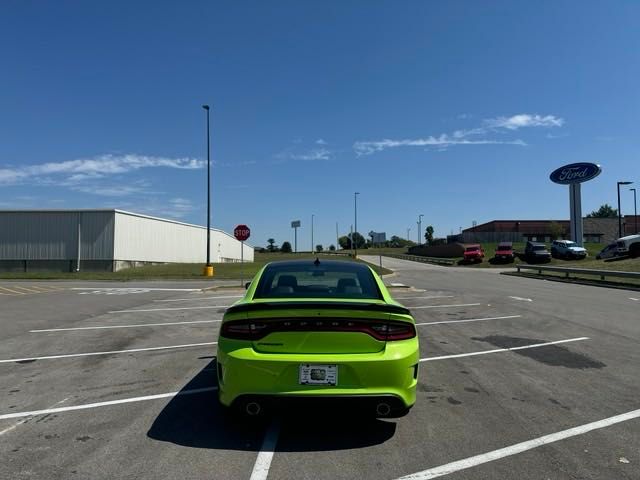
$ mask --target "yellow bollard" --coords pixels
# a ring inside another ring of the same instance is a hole
[[[210,266],[205,266],[203,270],[203,275],[207,277],[213,277],[214,275],[214,270],[213,266],[209,265]]]

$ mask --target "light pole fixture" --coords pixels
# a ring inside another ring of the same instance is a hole
[[[422,218],[424,215],[425,214],[420,214],[418,217],[418,222],[417,220],[418,228],[418,245],[421,245],[422,243],[421,232],[421,228]]]
[[[621,238],[623,236],[622,231],[622,219],[621,212],[620,191],[620,185],[629,185],[633,183],[634,182],[628,181],[618,181],[617,184],[617,189],[618,211],[618,217],[619,229],[618,234],[619,232],[618,238]]]
[[[210,106],[205,104],[201,106],[206,112],[206,126],[207,148],[207,231],[206,254],[206,265],[204,268],[204,276],[214,276],[214,271],[210,261],[210,221],[211,217],[210,210],[210,186],[211,182],[210,167]]]
[[[636,188],[630,188],[630,191],[633,191],[634,197],[634,233],[638,235],[638,222],[637,209],[636,192]]]
[[[411,227],[408,227],[407,230],[407,237],[406,235],[407,241],[410,241],[410,233]]]
[[[352,236],[352,241],[354,249],[354,258],[357,258],[357,244],[355,235],[357,232],[357,197],[359,194],[359,192],[354,192],[354,233]]]

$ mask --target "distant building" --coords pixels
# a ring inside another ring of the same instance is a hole
[[[21,271],[44,270],[67,271],[85,270],[98,271],[116,271],[128,267],[149,264],[176,263],[197,263],[206,261],[206,227],[114,209],[104,210],[50,210],[0,211],[0,271]],[[211,261],[215,263],[228,262],[239,262],[241,258],[241,243],[231,235],[221,230],[211,229]],[[254,248],[244,245],[244,261],[253,262]]]
[[[519,242],[531,241],[550,242],[559,234],[559,238],[570,238],[569,220],[494,220],[489,222],[465,229],[459,235],[452,235],[447,238],[449,242],[477,243],[506,241]],[[618,218],[583,218],[584,242],[608,244],[618,239]],[[635,232],[635,217],[631,215],[623,216],[623,235],[629,235]]]

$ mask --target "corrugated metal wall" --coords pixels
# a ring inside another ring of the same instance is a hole
[[[0,260],[70,260],[77,259],[78,251],[78,227],[79,221],[81,226],[81,260],[112,260],[113,254],[114,211],[0,211]]]
[[[124,261],[159,262],[182,262],[189,263],[204,262],[206,258],[206,228],[124,212],[116,211],[115,218],[115,228],[114,259]],[[231,236],[219,230],[211,230],[211,261],[215,263],[226,261],[240,261],[240,243]],[[244,261],[253,261],[254,255],[253,247],[244,246]]]

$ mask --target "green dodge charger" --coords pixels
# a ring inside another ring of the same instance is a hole
[[[394,300],[377,274],[366,264],[348,261],[320,261],[316,259],[276,262],[268,264],[260,270],[248,287],[246,295],[227,310],[223,318],[218,341],[217,368],[220,402],[225,406],[235,406],[248,415],[260,415],[269,404],[286,400],[355,400],[364,404],[377,417],[399,416],[406,414],[415,402],[419,357],[419,349],[414,320],[409,310]]]

